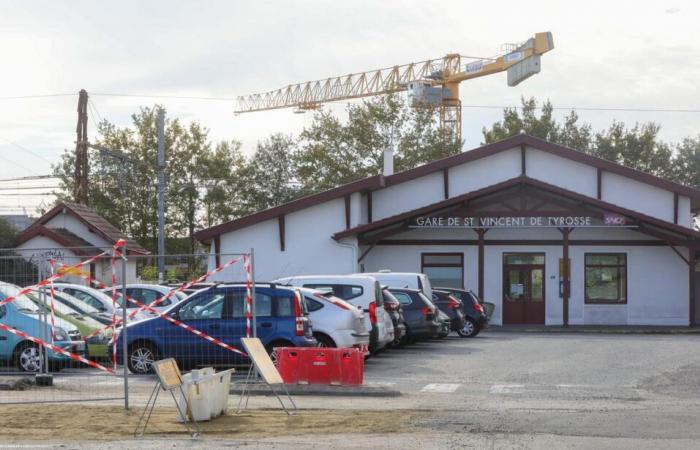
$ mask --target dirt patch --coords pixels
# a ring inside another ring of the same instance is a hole
[[[425,411],[404,411],[328,410],[301,410],[290,417],[280,410],[254,410],[237,414],[231,413],[200,425],[204,436],[238,438],[290,436],[307,434],[368,433],[389,433],[406,431],[410,425],[436,413]],[[142,411],[138,409],[126,411],[117,406],[49,405],[0,406],[0,413],[3,418],[3,425],[0,429],[0,442],[34,441],[47,442],[89,442],[128,438],[132,436]],[[185,427],[176,421],[176,412],[174,408],[157,408],[152,415],[146,435],[150,437],[179,435],[183,437],[188,436]]]

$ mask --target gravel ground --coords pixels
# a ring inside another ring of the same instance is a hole
[[[700,415],[700,354],[697,350],[700,339],[698,335],[641,335],[486,332],[475,339],[451,338],[386,352],[367,362],[366,381],[369,385],[388,386],[403,393],[396,398],[297,397],[296,401],[305,413],[325,415],[348,425],[328,428],[312,425],[293,435],[274,421],[280,418],[273,412],[257,411],[273,420],[261,419],[260,425],[270,429],[271,433],[259,431],[253,436],[223,430],[208,434],[194,442],[175,435],[150,434],[138,442],[138,448],[218,448],[242,446],[249,448],[414,448],[531,448],[535,449],[570,448],[700,448],[700,430],[697,419]],[[65,448],[133,448],[136,442],[127,435],[112,435],[109,441],[80,440],[80,424],[51,425],[52,406],[36,406],[37,410],[46,411],[47,426],[73,428],[75,438],[57,434],[51,440],[39,443],[30,423],[24,433],[13,432],[15,444],[61,445]],[[145,401],[143,394],[150,385],[150,380],[135,380],[132,402],[138,412]],[[250,403],[252,409],[275,408],[274,398],[252,397]],[[0,431],[0,449],[7,443],[8,433],[5,425]],[[8,406],[0,406],[2,417],[18,417]],[[379,420],[376,428],[367,425],[367,420]],[[90,378],[84,375],[76,378],[82,382]],[[113,402],[115,412],[120,402]]]

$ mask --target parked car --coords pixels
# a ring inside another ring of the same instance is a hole
[[[421,290],[429,299],[432,298],[432,288],[429,278],[424,273],[400,272],[393,272],[389,270],[381,270],[381,271],[361,274],[371,276],[378,280],[381,284],[393,288],[408,288]]]
[[[370,334],[365,325],[365,313],[355,306],[329,293],[325,293],[309,288],[299,288],[304,296],[312,325],[313,335],[320,347],[359,348],[365,355],[369,353],[369,342]]]
[[[364,310],[367,327],[370,331],[370,352],[374,354],[392,343],[394,339],[393,323],[384,308],[380,285],[374,277],[362,275],[312,275],[283,278],[275,281],[279,283],[287,285],[305,287],[331,292],[336,296]]]
[[[111,318],[113,311],[117,317],[121,318],[123,314],[121,304],[121,296],[117,294],[116,302],[117,308],[113,309],[113,304],[111,296],[111,289],[106,293],[96,289],[78,284],[62,283],[55,283],[54,286],[55,289],[66,293],[86,303],[96,309],[101,313],[105,314]],[[139,313],[130,320],[140,320],[148,316],[143,313]]]
[[[438,334],[442,328],[442,326],[438,319],[438,309],[422,291],[416,289],[394,288],[390,288],[391,293],[402,305],[406,328],[406,336],[403,343],[415,342],[422,339],[428,339]]]
[[[75,311],[80,315],[86,317],[90,317],[96,321],[105,325],[113,323],[111,315],[104,313],[100,313],[97,309],[82,301],[66,293],[59,290],[54,290],[54,297],[55,303],[60,303],[65,305]],[[49,289],[46,287],[44,291],[48,299]],[[35,295],[39,297],[39,291],[35,291]]]
[[[65,301],[69,296],[65,293],[55,291],[54,298],[54,316],[72,324],[77,328],[82,336],[88,336],[97,330],[101,333],[86,339],[86,354],[88,358],[97,359],[107,357],[107,346],[109,339],[113,333],[111,329],[104,330],[104,325],[90,316],[80,312],[73,308]],[[34,290],[26,296],[41,308],[47,308],[47,314],[50,314],[50,297],[48,292],[44,293],[45,297],[42,298],[42,294],[38,290]],[[73,298],[72,300],[79,301]]]
[[[126,284],[126,296],[148,305],[170,293],[173,289],[167,286],[151,284]],[[183,292],[175,292],[172,296],[156,305],[155,309],[162,312],[168,309],[173,305],[186,298],[187,294]],[[154,313],[144,310],[142,315],[149,316],[155,316]],[[101,290],[111,296],[112,287]],[[130,309],[137,307],[134,303],[129,302],[127,308]],[[117,290],[121,299],[122,286],[117,286]]]
[[[440,324],[440,329],[434,337],[440,339],[444,338],[448,336],[451,330],[451,320],[448,315],[438,308],[437,313],[438,320]]]
[[[39,317],[41,310],[31,299],[24,295],[17,296],[21,288],[11,284],[0,282],[0,300],[13,296],[17,297],[10,303],[0,306],[0,322],[34,337],[49,337],[51,332],[50,325],[42,321]],[[40,347],[34,343],[4,330],[0,330],[0,359],[16,366],[22,371],[29,372],[39,372],[42,366]],[[85,354],[85,344],[77,327],[62,319],[58,318],[55,322],[54,335],[54,345],[81,356]],[[57,367],[73,360],[71,358],[47,349],[49,363]]]
[[[247,361],[244,357],[214,344],[189,331],[169,323],[159,316],[127,324],[127,366],[131,372],[141,374],[151,372],[153,360],[173,357],[181,367],[230,365]],[[297,289],[258,283],[256,287],[255,307],[257,336],[273,357],[275,347],[317,347],[317,341],[313,337],[307,309],[301,293]],[[232,346],[241,350],[240,338],[245,336],[246,325],[245,308],[246,289],[244,285],[222,285],[196,293],[171,307],[165,312],[174,318]],[[122,356],[122,339],[116,338],[118,359]]]
[[[391,318],[394,330],[394,339],[393,344],[398,345],[402,342],[406,333],[406,328],[402,305],[391,293],[388,288],[383,287],[382,292],[385,309]]]
[[[456,330],[461,337],[474,337],[478,335],[480,331],[488,326],[489,320],[484,307],[476,295],[470,290],[451,288],[438,288],[442,291],[445,291],[462,301],[466,321],[464,327],[460,330]]]
[[[450,317],[450,331],[458,331],[464,328],[466,320],[463,308],[463,302],[452,295],[448,291],[433,289],[433,303],[445,314]]]

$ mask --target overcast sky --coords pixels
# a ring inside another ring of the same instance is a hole
[[[460,96],[464,105],[517,105],[521,96],[552,100],[555,107],[700,109],[698,82],[700,78],[700,4],[690,1],[657,2],[617,1],[560,2],[516,1],[467,2],[463,1],[254,1],[121,1],[116,2],[52,1],[19,2],[0,0],[0,178],[47,174],[64,148],[74,149],[77,91],[86,89],[96,110],[95,115],[125,127],[139,106],[164,104],[170,117],[199,121],[210,129],[212,139],[241,139],[246,153],[254,150],[256,142],[274,132],[299,133],[312,116],[293,114],[290,109],[233,116],[234,102],[104,96],[99,93],[163,96],[201,96],[223,98],[269,90],[289,84],[438,57],[450,52],[488,56],[500,53],[501,43],[522,41],[541,31],[553,31],[555,49],[542,57],[542,72],[514,88],[507,87],[505,73],[463,83]],[[662,125],[662,138],[671,142],[700,132],[699,113],[617,112],[579,111],[581,118],[597,128],[607,127],[613,119],[631,122],[655,121]],[[502,117],[499,109],[465,108],[463,115],[463,136],[467,150],[481,143],[481,129]],[[0,183],[0,215],[25,205],[31,214],[42,198],[10,195],[5,188],[18,183]],[[13,100],[6,97],[43,94],[76,94],[71,96]],[[327,107],[342,116],[345,104],[338,103]],[[94,137],[94,122],[91,116],[89,134]]]

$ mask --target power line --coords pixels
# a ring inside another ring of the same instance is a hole
[[[3,137],[0,137],[2,140],[22,150],[23,150],[36,157],[42,159],[50,164],[54,163],[47,158],[21,145],[7,139]]]
[[[145,98],[165,98],[169,99],[192,100],[215,101],[220,101],[233,102],[237,101],[237,98],[225,97],[194,96],[185,96],[171,95],[163,94],[165,95],[152,94],[154,95],[146,94],[130,94],[108,93],[91,93],[90,96],[101,96],[122,97]]]
[[[28,95],[10,96],[0,97],[0,101],[5,100],[11,100],[32,99],[46,98],[57,97],[61,97],[74,96],[78,94],[74,93],[58,93],[56,94],[46,94]]]
[[[59,189],[62,187],[60,186],[20,186],[18,187],[0,187],[0,191],[5,191],[24,190],[45,189]]]
[[[10,178],[0,179],[0,182],[17,181],[31,180],[44,179],[59,179],[59,177],[49,174],[45,174],[47,175],[37,175],[20,177]]]

